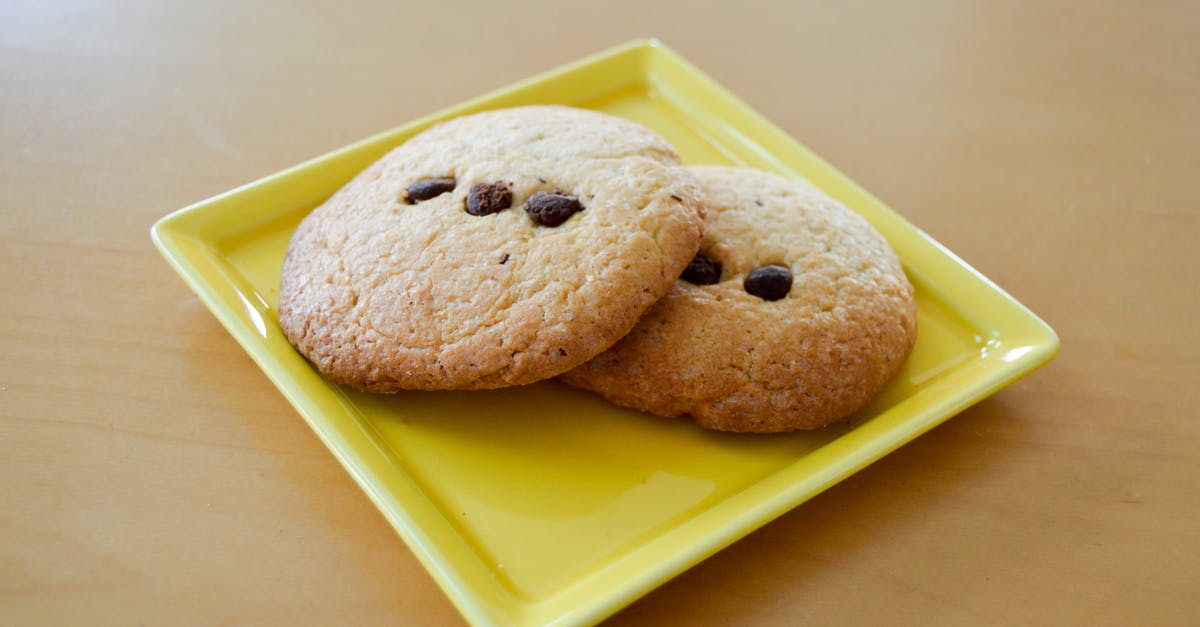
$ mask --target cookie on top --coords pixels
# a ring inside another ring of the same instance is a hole
[[[594,357],[626,334],[646,310],[667,292],[699,248],[704,211],[697,182],[665,140],[640,125],[600,113],[559,106],[529,106],[464,116],[426,129],[370,166],[304,219],[289,244],[281,275],[279,319],[287,338],[331,381],[368,391],[479,389],[525,384],[558,375]]]

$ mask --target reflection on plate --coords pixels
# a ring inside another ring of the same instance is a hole
[[[631,43],[430,116],[172,214],[155,225],[152,234],[162,253],[274,382],[385,515],[463,614],[473,623],[531,624],[598,621],[681,571],[1049,360],[1059,347],[1054,332],[1025,308],[658,42]],[[560,103],[597,109],[637,121],[658,131],[678,148],[685,162],[739,164],[807,179],[867,218],[893,244],[918,292],[919,341],[903,371],[871,405],[844,423],[816,432],[766,436],[741,436],[706,432],[686,422],[660,419],[625,410],[551,382],[497,391],[367,395],[329,385],[290,347],[277,326],[275,311],[281,262],[290,234],[301,218],[375,158],[436,121],[479,110],[533,103]]]

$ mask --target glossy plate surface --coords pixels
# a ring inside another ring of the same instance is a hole
[[[174,213],[153,226],[152,235],[161,252],[266,373],[380,509],[463,614],[475,624],[587,623],[599,620],[678,573],[1049,360],[1059,348],[1054,332],[1015,300],[661,44],[647,40],[622,46],[392,130]],[[686,163],[739,164],[808,179],[864,216],[891,241],[918,292],[919,341],[904,370],[872,404],[845,423],[817,432],[755,437],[708,433],[684,421],[661,419],[614,407],[595,397],[549,382],[499,391],[370,396],[327,384],[290,345],[279,330],[275,312],[281,263],[289,237],[300,219],[376,158],[434,122],[479,110],[533,103],[559,103],[592,108],[634,120],[658,131],[677,147]]]

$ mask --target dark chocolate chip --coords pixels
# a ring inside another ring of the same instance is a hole
[[[784,298],[789,292],[793,283],[793,275],[788,268],[778,265],[768,265],[753,270],[744,281],[744,289],[749,293],[769,301],[774,301]]]
[[[537,177],[537,180],[541,183],[545,184],[547,181],[547,180],[541,177]]]
[[[427,200],[453,190],[456,186],[456,180],[451,177],[442,177],[419,180],[409,185],[406,191],[404,200],[408,204],[414,204],[415,202]]]
[[[682,203],[683,199],[681,197],[675,194],[671,194],[670,197],[675,200]]]
[[[567,356],[567,352],[562,347],[558,348],[558,352],[560,356],[565,357]]]
[[[757,199],[754,201],[757,206],[762,206],[764,205],[761,199]]]
[[[682,279],[696,285],[710,285],[719,282],[722,268],[720,263],[698,253],[688,264],[681,276]]]
[[[465,209],[467,213],[476,216],[483,216],[499,212],[512,206],[513,195],[511,187],[503,181],[497,181],[493,183],[485,183],[477,184],[471,187],[465,201]]]
[[[537,192],[528,199],[525,205],[525,211],[536,224],[553,227],[559,225],[584,208],[577,197],[561,194],[548,194],[544,192]]]
[[[510,259],[510,255],[507,253],[505,253],[499,262],[500,265],[504,265]]]

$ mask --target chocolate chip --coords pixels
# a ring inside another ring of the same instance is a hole
[[[456,186],[456,180],[451,177],[441,177],[420,180],[415,182],[408,186],[405,193],[405,202],[409,204],[430,199],[453,190]]]
[[[467,213],[476,216],[483,216],[499,212],[512,206],[513,195],[511,187],[503,181],[497,181],[493,183],[485,183],[477,184],[471,187],[465,201],[465,209]]]
[[[679,196],[675,194],[671,194],[670,197],[675,200],[679,202],[683,202],[683,199]]]
[[[505,253],[499,262],[500,265],[504,265],[510,259],[510,255],[507,253]]]
[[[576,213],[584,209],[577,197],[561,194],[548,194],[544,192],[537,192],[528,199],[525,205],[525,210],[533,221],[537,224],[552,227],[560,225]]]
[[[744,289],[749,293],[769,301],[774,301],[784,298],[790,291],[793,281],[793,275],[788,268],[778,265],[768,265],[753,270],[744,281]]]
[[[547,181],[547,180],[541,177],[537,177],[537,180],[541,183],[545,184]]]
[[[719,282],[722,268],[720,263],[698,253],[688,264],[681,276],[682,279],[696,285],[710,285]]]
[[[558,352],[560,356],[565,357],[567,356],[567,352],[562,347],[558,348]]]

